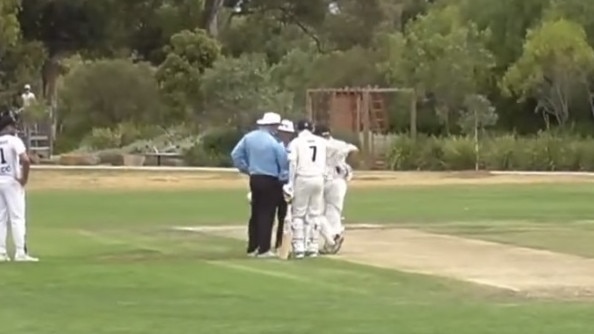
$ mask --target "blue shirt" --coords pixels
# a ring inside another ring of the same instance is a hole
[[[251,132],[247,134],[240,140],[231,153],[233,164],[241,173],[252,175],[266,175],[276,177],[280,179],[288,177],[288,158],[286,150],[271,133],[265,130],[259,129]]]

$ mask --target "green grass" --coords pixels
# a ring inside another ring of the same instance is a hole
[[[3,333],[19,334],[56,333],[64,334],[85,333],[287,333],[438,333],[443,334],[588,333],[594,325],[594,302],[531,300],[450,280],[372,268],[324,259],[305,262],[260,261],[244,259],[242,242],[203,235],[171,232],[168,228],[173,225],[220,224],[244,222],[248,213],[244,191],[167,192],[62,192],[34,192],[29,195],[30,243],[33,251],[44,260],[38,264],[11,264],[0,266],[0,327]],[[395,222],[404,226],[590,255],[594,255],[592,241],[594,225],[585,221],[594,217],[593,192],[589,185],[517,186],[412,187],[377,190],[357,190],[349,194],[347,216],[353,222]]]

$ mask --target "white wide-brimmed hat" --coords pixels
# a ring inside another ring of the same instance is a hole
[[[262,117],[262,118],[256,121],[257,125],[272,125],[281,124],[282,119],[280,115],[276,113],[272,112],[266,112]]]
[[[285,119],[283,121],[282,119],[280,126],[279,124],[278,131],[280,131],[290,133],[294,133],[295,131],[293,122],[289,120]]]

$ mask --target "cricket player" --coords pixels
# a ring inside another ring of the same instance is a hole
[[[25,192],[24,188],[28,181],[30,166],[30,160],[26,152],[25,146],[22,140],[17,136],[17,118],[14,112],[10,110],[5,110],[0,115],[0,261],[10,261],[7,251],[6,245],[8,225],[10,222],[15,250],[14,260],[21,262],[37,262],[38,259],[28,255],[26,244],[25,205]]]
[[[317,256],[319,251],[317,239],[318,234],[317,229],[323,219],[324,203],[323,199],[324,179],[326,164],[326,152],[327,140],[313,134],[313,127],[310,121],[304,120],[298,122],[296,127],[298,135],[289,145],[288,149],[289,167],[289,182],[282,188],[285,195],[292,198],[292,218],[291,223],[293,256],[298,259]]]
[[[344,241],[344,227],[342,223],[342,215],[347,189],[347,183],[352,177],[352,169],[347,163],[347,158],[351,153],[359,151],[355,145],[333,138],[329,128],[324,125],[317,125],[315,129],[315,134],[327,140],[327,152],[326,169],[324,189],[324,204],[325,202],[324,214],[324,218],[320,227],[320,233],[326,244],[321,247],[320,252],[326,254],[336,254],[340,249]]]
[[[288,204],[283,197],[282,186],[286,183],[281,181],[279,184],[279,202],[277,206],[277,227],[275,243],[275,249],[279,250],[281,246],[283,237],[284,229],[290,225],[291,217],[288,211]],[[295,132],[293,121],[284,118],[278,128],[277,136],[279,140],[288,151],[288,144],[293,140]]]

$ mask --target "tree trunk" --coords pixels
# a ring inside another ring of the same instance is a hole
[[[49,114],[49,122],[51,131],[50,136],[54,137],[56,133],[57,109],[57,84],[61,71],[60,58],[57,54],[47,59],[42,69],[42,91],[43,97],[47,104],[50,111]]]
[[[209,35],[215,38],[218,36],[218,15],[223,5],[223,0],[205,0],[201,22],[200,28],[206,30]]]

